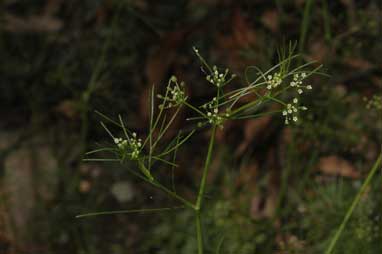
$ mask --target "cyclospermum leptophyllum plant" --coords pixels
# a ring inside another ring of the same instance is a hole
[[[150,98],[150,121],[147,133],[143,139],[136,133],[129,130],[120,116],[117,122],[98,112],[106,120],[120,128],[123,133],[122,137],[114,135],[102,121],[101,124],[113,141],[113,145],[88,152],[87,156],[98,152],[111,152],[111,157],[103,159],[85,159],[89,161],[116,161],[122,163],[129,161],[135,162],[136,169],[127,169],[134,175],[164,192],[169,196],[179,202],[181,206],[176,207],[103,212],[84,214],[77,217],[82,217],[106,214],[142,212],[152,212],[168,210],[176,208],[184,208],[193,210],[195,215],[197,245],[199,254],[203,253],[204,246],[202,225],[201,221],[207,182],[206,182],[214,147],[216,132],[218,128],[223,128],[226,121],[260,117],[272,114],[280,114],[284,119],[285,124],[298,122],[300,113],[308,108],[300,104],[300,97],[313,87],[305,82],[311,75],[317,73],[320,66],[311,70],[306,70],[314,63],[312,62],[292,68],[292,61],[298,57],[293,54],[293,47],[289,47],[289,52],[282,51],[279,55],[280,62],[265,72],[255,67],[248,67],[245,72],[245,86],[231,91],[227,90],[228,85],[235,77],[228,69],[222,70],[215,66],[210,66],[200,54],[198,49],[194,48],[194,52],[200,61],[208,84],[214,87],[216,94],[202,105],[192,105],[186,93],[185,84],[179,81],[175,76],[171,77],[163,94],[155,96],[155,89],[151,89]],[[203,128],[210,128],[210,137],[207,152],[198,190],[194,201],[188,200],[175,191],[175,187],[168,187],[159,182],[155,177],[155,173],[152,169],[155,163],[160,163],[172,168],[176,167],[176,155],[179,147],[185,144],[197,130]],[[195,115],[185,120],[195,123],[189,132],[179,131],[172,141],[165,144],[161,141],[182,108],[189,108]],[[256,79],[250,82],[246,73],[255,69]],[[250,101],[242,102],[245,97],[256,98]],[[159,108],[155,107],[155,97],[159,100]]]

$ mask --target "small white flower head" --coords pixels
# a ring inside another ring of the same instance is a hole
[[[272,75],[268,75],[267,78],[266,82],[267,84],[267,89],[270,90],[278,87],[282,82],[282,78],[280,73],[276,73]]]
[[[227,68],[224,73],[220,73],[217,67],[218,66],[213,66],[212,72],[211,74],[206,76],[206,80],[217,87],[222,87],[235,77],[235,76],[236,75],[232,74],[230,79],[228,80],[227,81],[227,76],[229,72],[229,71]]]
[[[215,109],[213,113],[212,112],[208,112],[207,115],[207,121],[211,124],[213,124],[222,128],[223,127],[223,123],[225,119],[223,116],[219,115],[217,111]]]
[[[160,108],[169,108],[178,106],[182,104],[187,100],[187,95],[186,97],[184,83],[182,82],[179,84],[176,77],[172,76],[170,79],[169,83],[166,90],[166,94],[164,96],[159,94],[157,96],[158,98],[163,100],[163,102],[160,106]]]
[[[374,109],[378,111],[381,111],[382,109],[382,96],[374,95],[373,96],[371,99],[364,98],[364,99],[367,103],[366,105],[366,109]]]
[[[302,94],[304,91],[304,89],[309,90],[313,89],[311,85],[303,85],[303,81],[307,76],[308,75],[304,72],[300,73],[302,74],[297,73],[293,75],[293,80],[289,83],[290,87],[296,88],[296,90],[298,94]]]
[[[223,113],[219,114],[219,103],[216,97],[214,97],[211,101],[201,106],[201,108],[205,109],[207,111],[206,114],[206,119],[208,123],[218,126],[223,129],[223,125],[224,121],[230,117],[230,113],[231,113],[230,109],[228,109]]]
[[[228,78],[229,69],[225,69],[225,71],[224,72],[220,72],[217,66],[214,65],[211,69],[204,59],[199,53],[198,49],[195,47],[193,47],[194,52],[202,63],[202,69],[204,65],[210,72],[206,77],[206,80],[213,85],[219,88],[222,87],[227,84],[235,78],[236,76],[235,74],[231,74]]]
[[[291,101],[294,103],[289,103],[287,104],[282,112],[282,114],[284,117],[284,121],[287,125],[291,122],[297,122],[298,120],[298,116],[299,110],[307,110],[307,108],[303,106],[299,106],[298,104],[299,100],[296,98],[295,98]]]
[[[119,138],[114,138],[114,143],[116,144],[121,155],[122,157],[125,153],[126,154],[133,160],[138,159],[142,145],[142,140],[139,138],[137,138],[137,135],[134,131],[132,134],[125,139]]]

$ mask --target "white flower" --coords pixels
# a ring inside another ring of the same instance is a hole
[[[219,71],[217,67],[215,66],[213,66],[213,70],[212,70],[211,74],[206,76],[206,80],[217,87],[219,87],[223,86],[226,82],[226,78],[229,71],[227,68],[224,73],[219,73]],[[234,76],[235,78],[235,75],[231,75],[231,80]]]
[[[160,108],[169,108],[177,106],[183,104],[187,99],[187,97],[185,93],[184,83],[182,82],[181,81],[179,85],[176,76],[172,76],[169,83],[167,87],[165,96],[158,94],[157,96],[158,98],[163,100],[164,101],[160,106]],[[166,106],[164,104],[167,102]]]
[[[298,121],[298,114],[299,110],[306,110],[307,108],[303,106],[298,106],[298,99],[296,98],[292,99],[293,103],[288,103],[285,108],[282,112],[282,116],[283,115],[285,120],[285,124],[289,124],[291,121],[296,122]]]
[[[280,73],[276,73],[272,76],[273,75],[268,75],[267,78],[268,80],[265,82],[269,85],[267,85],[267,89],[270,90],[273,88],[275,88],[279,86],[282,82],[281,74]]]
[[[142,145],[142,140],[138,138],[137,139],[137,135],[134,131],[129,138],[128,136],[126,139],[119,138],[115,138],[113,139],[119,150],[122,154],[127,154],[133,160],[138,158],[140,154],[140,152]]]
[[[296,90],[298,94],[301,94],[305,91],[302,89],[310,90],[313,88],[311,87],[313,86],[309,85],[304,86],[302,80],[307,77],[307,74],[304,72],[299,75],[298,73],[297,73],[293,75],[293,81],[290,82],[290,87],[296,87],[297,90]]]

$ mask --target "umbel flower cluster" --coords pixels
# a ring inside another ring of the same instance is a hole
[[[302,82],[307,76],[308,75],[304,72],[300,74],[297,73],[293,75],[293,81],[290,82],[290,86],[296,88],[299,95],[303,93],[303,89],[311,90],[312,88],[312,86],[310,85],[303,85],[303,82]]]
[[[185,91],[185,87],[184,82],[178,83],[176,76],[172,76],[166,89],[166,92],[164,96],[159,94],[157,96],[158,98],[163,100],[165,102],[164,103],[160,105],[165,108],[169,108],[176,107],[183,104],[187,99],[187,97]]]
[[[307,73],[300,67],[290,70],[290,61],[296,56],[289,56],[271,69],[264,73],[255,66],[257,79],[250,83],[246,75],[247,86],[229,91],[225,88],[235,77],[228,68],[221,72],[217,66],[210,67],[198,50],[193,48],[202,65],[202,69],[206,76],[206,80],[214,86],[215,94],[212,98],[198,107],[188,101],[184,82],[179,82],[175,75],[170,78],[163,95],[158,93],[157,97],[160,101],[157,113],[154,100],[155,96],[154,87],[151,91],[150,102],[150,126],[143,143],[135,132],[128,131],[119,115],[119,123],[111,121],[123,129],[124,137],[115,137],[105,125],[101,124],[113,139],[115,146],[95,151],[111,151],[118,156],[114,159],[122,162],[126,159],[133,160],[138,164],[142,174],[150,181],[154,179],[151,173],[151,166],[154,160],[168,165],[175,166],[166,156],[173,152],[191,136],[196,129],[205,126],[218,127],[222,129],[227,120],[255,118],[270,114],[281,113],[286,125],[297,122],[300,118],[299,113],[308,109],[300,103],[302,94],[306,91],[312,89],[312,85],[306,85],[304,81],[319,68]],[[193,115],[186,120],[197,120],[196,128],[182,139],[181,134],[165,150],[158,153],[154,150],[160,147],[159,142],[168,130],[179,112],[182,106],[189,109]],[[282,106],[280,110],[267,112],[272,102]],[[284,99],[292,97],[289,102]],[[176,110],[166,110],[171,108],[176,108]],[[310,65],[305,63],[304,67]]]
[[[213,66],[212,74],[206,76],[206,80],[217,87],[221,87],[224,85],[226,81],[226,77],[229,71],[227,68],[224,73],[219,73],[217,66]]]
[[[117,146],[120,151],[121,152],[130,156],[130,159],[135,160],[139,158],[140,152],[142,145],[142,140],[138,138],[137,139],[137,135],[134,131],[131,136],[127,136],[127,139],[118,138],[114,138],[114,142]]]
[[[220,114],[219,111],[219,105],[218,100],[216,97],[212,97],[214,98],[209,102],[201,106],[205,111],[206,109],[206,117],[208,121],[209,124],[211,124],[221,127],[219,128],[223,128],[223,124],[225,120],[229,119],[230,115],[228,111],[227,110],[224,114]]]
[[[382,110],[382,96],[374,95],[373,96],[370,100],[367,100],[365,97],[364,100],[367,101],[366,107],[367,109],[371,109]]]
[[[293,98],[291,102],[283,103],[285,102],[274,100],[279,102],[283,105],[284,109],[282,110],[282,114],[284,117],[284,121],[287,125],[293,122],[297,122],[299,119],[299,111],[302,110],[304,111],[307,110],[307,107],[299,105],[299,98],[304,92],[304,90],[312,90],[312,85],[303,85],[303,80],[307,78],[308,76],[306,72],[302,72],[300,73],[294,73],[290,82],[286,89],[291,89],[296,93],[296,97]],[[282,84],[287,75],[283,76],[281,72],[277,72],[273,74],[268,74],[265,80],[266,88],[269,90],[273,90],[279,87],[282,87]]]
[[[285,124],[287,124],[288,125],[291,121],[296,122],[298,121],[298,114],[299,110],[306,110],[308,109],[304,106],[298,106],[298,100],[299,99],[295,98],[293,99],[293,103],[289,103],[287,104],[285,109],[282,112],[282,114],[285,118]]]
[[[280,73],[276,73],[273,75],[268,75],[267,78],[267,82],[266,80],[267,85],[267,89],[270,90],[274,88],[277,88],[282,82],[281,74]]]

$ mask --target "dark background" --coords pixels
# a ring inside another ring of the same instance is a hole
[[[100,117],[93,111],[97,110],[114,119],[121,113],[131,129],[144,133],[148,123],[147,94],[153,83],[159,92],[172,74],[185,81],[192,102],[199,104],[214,92],[205,80],[191,47],[196,46],[209,63],[228,68],[240,77],[233,82],[232,87],[241,87],[245,67],[255,65],[265,70],[277,63],[277,48],[296,42],[301,64],[313,60],[324,65],[322,71],[329,75],[311,78],[313,91],[306,95],[304,103],[310,108],[297,126],[284,126],[282,116],[267,117],[230,123],[217,135],[218,144],[212,164],[204,223],[208,231],[206,238],[208,254],[213,252],[223,237],[221,253],[323,253],[380,150],[382,126],[381,97],[374,98],[377,106],[367,107],[368,101],[375,96],[381,96],[382,81],[382,46],[381,1],[365,1],[345,0],[327,1],[293,0],[289,1],[199,0],[160,1],[150,0],[121,1],[111,0],[37,0],[33,1],[3,0],[0,6],[0,188],[0,253],[73,253],[85,254],[112,253],[146,253],[181,254],[196,253],[195,236],[192,213],[180,210],[155,214],[126,214],[75,219],[75,215],[95,211],[166,207],[177,205],[160,192],[134,178],[119,163],[91,163],[82,161],[85,152],[95,148],[97,143],[110,143],[110,138],[99,124]],[[381,176],[379,172],[365,195],[335,249],[336,253],[382,253]],[[181,166],[175,173],[177,190],[189,199],[193,199],[207,147],[207,132],[200,131],[181,151],[178,159]],[[187,122],[178,120],[173,128],[187,128]],[[160,176],[167,182],[165,173]]]

